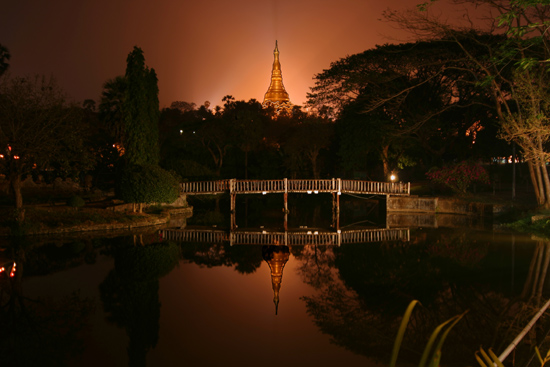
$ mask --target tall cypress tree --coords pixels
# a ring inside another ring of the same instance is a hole
[[[128,163],[141,165],[146,164],[157,165],[159,160],[158,131],[159,108],[157,78],[154,69],[149,69],[145,64],[145,59],[142,51],[139,47],[135,46],[132,52],[130,52],[127,58],[127,66],[125,75],[127,82],[126,95],[124,103],[124,108],[126,135],[125,154]]]

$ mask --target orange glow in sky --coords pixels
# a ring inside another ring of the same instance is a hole
[[[11,52],[10,73],[16,75],[25,75],[35,73],[49,75],[53,74],[72,99],[78,102],[88,99],[99,100],[103,83],[110,78],[124,74],[127,56],[135,44],[144,50],[147,65],[155,69],[159,80],[159,96],[161,108],[176,100],[191,102],[201,105],[208,100],[213,106],[222,104],[221,99],[226,95],[232,95],[239,100],[257,99],[261,102],[269,86],[275,41],[278,40],[284,85],[293,104],[303,104],[313,84],[313,76],[330,66],[331,62],[381,44],[407,40],[408,35],[380,20],[383,11],[388,8],[399,9],[414,7],[420,0],[267,0],[202,1],[160,0],[156,1],[134,0],[113,1],[109,0],[26,0],[5,2],[0,13],[0,43]]]

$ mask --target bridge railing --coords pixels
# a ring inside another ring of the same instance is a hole
[[[391,194],[410,195],[410,183],[379,182],[368,181],[354,180],[341,180],[341,192],[364,193],[386,193]]]
[[[285,192],[285,179],[278,179],[276,180],[232,180],[234,183],[233,191],[237,193],[256,193],[267,192],[271,193],[278,192]]]
[[[219,230],[161,230],[160,233],[163,239],[168,240],[180,241],[184,242],[215,243],[220,243],[224,242],[228,240],[228,236],[227,232]]]
[[[338,191],[337,179],[293,179],[288,181],[288,192],[305,192],[309,191],[328,192],[334,192]]]
[[[394,228],[396,229],[378,230],[355,230],[347,231],[342,233],[342,243],[357,243],[370,242],[393,241],[399,240],[410,241],[410,234],[409,229],[404,229]]]
[[[410,241],[409,229],[405,228],[394,228],[390,229],[373,229],[351,230],[338,232],[326,231],[290,232],[248,231],[232,231],[228,233],[220,230],[166,229],[159,231],[163,239],[185,242],[194,242],[217,243],[228,242],[232,245],[330,245],[336,245],[356,243],[365,243],[387,241]]]
[[[182,192],[187,193],[222,193],[229,190],[229,180],[219,180],[215,181],[204,181],[186,182],[180,183],[180,188]]]
[[[368,194],[410,195],[410,183],[377,182],[357,180],[327,179],[286,179],[264,180],[240,180],[233,179],[229,180],[184,182],[179,185],[183,193],[194,194],[222,193],[228,191],[235,193],[273,193],[296,192],[330,192],[334,193],[339,192],[347,193]]]

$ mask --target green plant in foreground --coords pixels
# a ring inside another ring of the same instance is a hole
[[[481,347],[479,351],[475,353],[475,357],[481,367],[492,367],[494,366],[503,367],[505,366],[503,364],[490,348],[489,350],[489,354],[487,354]]]
[[[481,367],[491,367],[495,366],[500,367],[504,367],[503,363],[500,360],[494,353],[490,348],[488,355],[481,347],[480,350],[477,352],[475,354],[476,359]],[[550,350],[543,359],[538,348],[535,345],[535,351],[541,367],[544,367],[547,362],[550,361]]]
[[[542,357],[538,348],[539,347],[535,347],[535,350],[538,358],[541,364],[541,367],[543,367],[549,360],[550,362],[550,349],[547,353],[544,359]]]
[[[430,336],[420,360],[419,367],[438,367],[441,357],[441,350],[444,342],[449,332],[464,315],[467,311],[459,315],[453,317],[436,327]],[[402,320],[395,340],[390,363],[390,367],[395,367],[403,338],[413,310],[417,303],[420,303],[416,300],[411,301],[411,302],[406,310]]]

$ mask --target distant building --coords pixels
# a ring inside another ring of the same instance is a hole
[[[271,82],[267,92],[265,93],[263,102],[262,104],[263,108],[273,107],[276,113],[278,114],[285,109],[290,114],[292,110],[292,105],[289,96],[284,87],[282,77],[281,67],[279,59],[279,53],[277,41],[276,42],[274,53],[274,59],[271,76]]]

